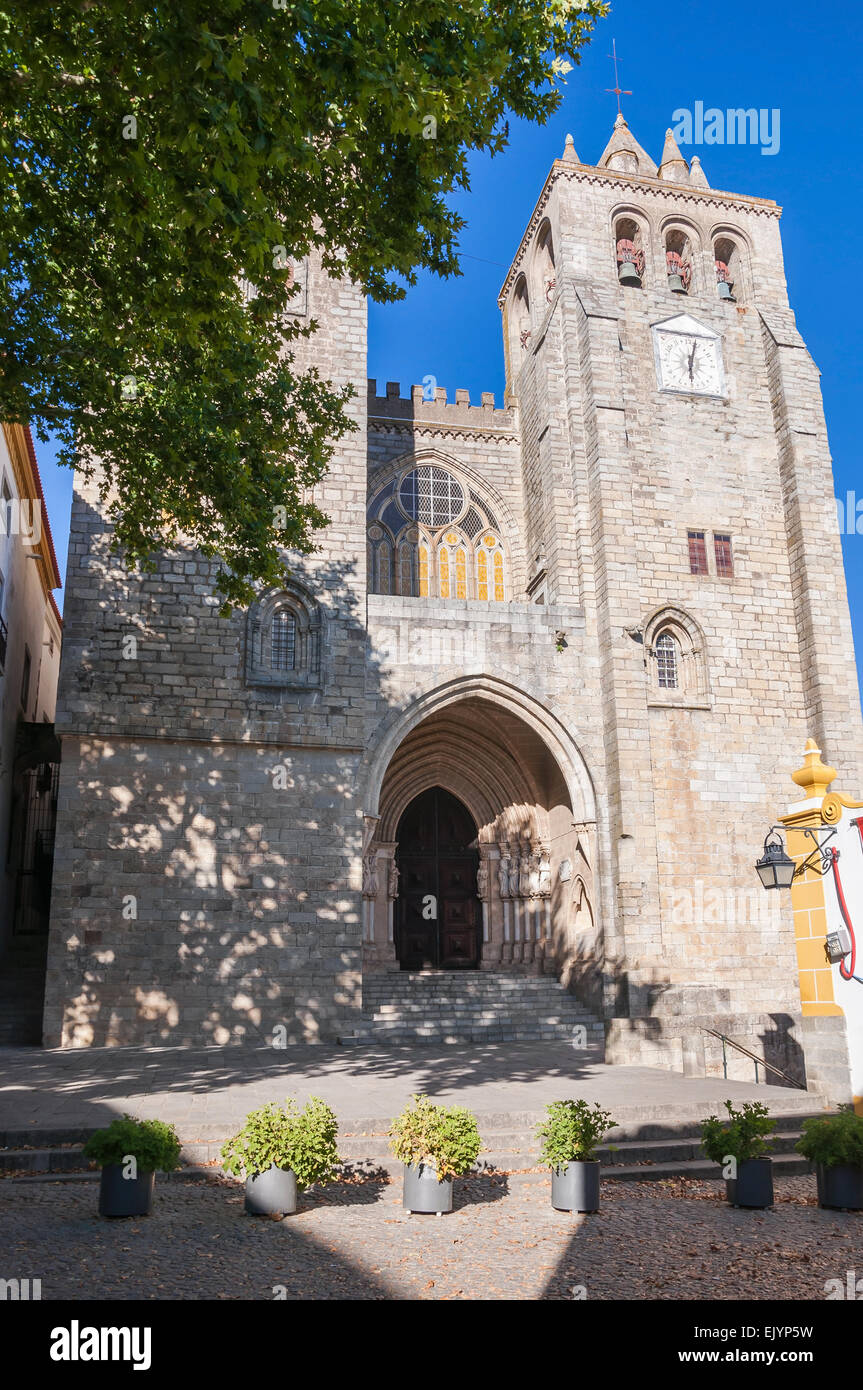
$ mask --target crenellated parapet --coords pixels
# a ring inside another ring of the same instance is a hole
[[[480,405],[471,405],[468,389],[456,388],[454,401],[448,401],[446,388],[435,387],[432,392],[422,385],[412,385],[408,396],[402,396],[400,383],[387,381],[385,395],[377,395],[377,380],[368,379],[368,427],[372,432],[376,428],[423,426],[481,432],[493,431],[513,435],[518,431],[517,413],[513,408],[496,406],[494,392],[482,392]]]

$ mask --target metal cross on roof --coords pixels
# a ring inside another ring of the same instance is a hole
[[[627,89],[622,89],[619,87],[618,64],[618,57],[616,53],[616,42],[613,38],[613,53],[607,56],[613,60],[614,66],[616,87],[612,89],[605,89],[607,93],[615,94],[617,98],[618,113],[622,115],[620,99],[621,95],[633,95],[632,91]]]

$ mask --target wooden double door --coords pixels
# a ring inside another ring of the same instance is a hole
[[[399,895],[396,907],[396,948],[402,970],[437,968],[453,969],[478,968],[481,951],[481,920],[477,886],[478,852],[476,848],[477,828],[468,810],[455,796],[437,786],[419,795],[405,810],[398,825],[396,859],[399,870]]]

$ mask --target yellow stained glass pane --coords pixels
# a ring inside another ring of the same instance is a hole
[[[456,597],[462,599],[467,598],[466,565],[466,555],[464,549],[460,548],[456,554]]]
[[[494,601],[504,601],[504,572],[503,557],[501,553],[497,552],[494,556]]]
[[[446,547],[441,547],[438,552],[438,556],[440,577],[440,596],[446,598],[450,596],[449,552]]]
[[[488,535],[484,537],[484,544],[489,547],[494,547],[496,543],[496,537],[492,535]]]
[[[454,544],[458,541],[458,536],[454,533],[451,532],[446,535],[446,541],[450,544]]]
[[[419,591],[421,597],[429,597],[429,552],[427,546],[421,545],[419,551]]]
[[[477,581],[478,598],[482,600],[488,600],[488,569],[487,556],[484,550],[479,550],[477,557]]]

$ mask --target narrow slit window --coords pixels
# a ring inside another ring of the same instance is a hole
[[[734,574],[733,558],[731,536],[726,534],[714,533],[714,546],[717,576],[721,578],[732,578]]]
[[[665,632],[658,637],[655,646],[655,653],[657,665],[657,678],[660,689],[677,689],[679,684],[678,665],[678,649],[676,640],[671,633]]]
[[[699,575],[708,573],[707,553],[705,535],[704,531],[695,531],[691,530],[687,532],[690,569],[691,574]]]

